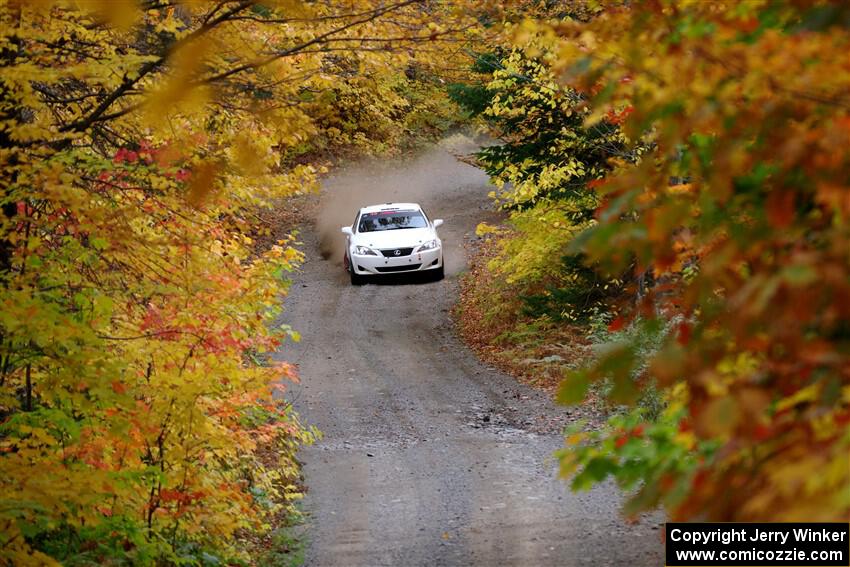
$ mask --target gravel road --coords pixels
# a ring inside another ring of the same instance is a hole
[[[315,226],[301,232],[307,259],[287,298],[284,320],[303,335],[300,343],[288,345],[276,356],[297,364],[302,382],[288,393],[304,420],[324,431],[324,439],[301,452],[308,488],[305,508],[309,517],[307,565],[663,565],[658,516],[628,526],[619,515],[620,495],[612,485],[575,495],[558,476],[553,454],[564,442],[557,430],[570,416],[540,393],[483,364],[455,337],[450,311],[457,298],[457,275],[464,267],[463,239],[474,238],[475,225],[490,214],[487,177],[475,168],[456,161],[447,151],[439,148],[415,160],[383,166],[376,164],[343,170],[327,181]],[[441,282],[398,280],[352,288],[336,257],[325,260],[319,252],[339,225],[350,223],[355,213],[354,200],[371,198],[380,201],[419,200],[432,217],[446,219],[440,233],[446,248],[447,278]]]

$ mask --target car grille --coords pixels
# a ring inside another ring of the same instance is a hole
[[[374,268],[379,272],[384,273],[398,272],[407,271],[418,270],[421,264],[408,264],[402,266],[382,267],[378,267]]]
[[[399,257],[408,256],[412,253],[413,249],[412,247],[410,248],[406,248],[388,249],[380,250],[384,257]],[[399,254],[394,253],[398,250]]]

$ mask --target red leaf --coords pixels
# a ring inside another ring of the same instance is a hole
[[[764,441],[772,436],[772,428],[766,425],[762,424],[758,424],[754,430],[754,436],[757,441]]]
[[[180,501],[184,499],[184,493],[178,490],[174,489],[161,489],[159,496],[162,502],[176,501]]]
[[[677,342],[683,346],[687,345],[689,343],[691,336],[691,326],[686,322],[681,322],[678,327]]]
[[[620,330],[624,327],[626,320],[622,317],[616,317],[608,326],[608,332],[615,332]]]
[[[771,225],[777,228],[784,228],[789,226],[794,220],[795,207],[795,194],[791,191],[772,191],[768,196],[766,204],[766,211],[768,220]]]

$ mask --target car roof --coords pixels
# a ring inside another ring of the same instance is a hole
[[[420,204],[414,203],[385,203],[383,204],[366,206],[360,209],[360,213],[368,213],[392,210],[421,210]]]

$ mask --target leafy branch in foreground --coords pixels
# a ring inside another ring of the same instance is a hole
[[[845,520],[850,512],[850,352],[850,256],[850,201],[849,72],[833,63],[850,45],[845,4],[776,2],[719,5],[668,1],[634,4],[611,2],[590,22],[541,23],[539,33],[554,32],[560,59],[554,70],[571,86],[595,95],[588,102],[595,110],[588,123],[630,104],[622,129],[629,135],[645,134],[654,151],[637,163],[620,163],[597,189],[601,200],[597,222],[574,241],[573,249],[610,272],[631,269],[654,276],[637,309],[646,325],[678,321],[656,352],[643,361],[629,341],[613,344],[593,365],[567,377],[562,393],[571,401],[579,400],[592,382],[608,378],[627,401],[640,393],[633,383],[637,364],[647,364],[646,374],[666,389],[674,407],[656,424],[617,416],[605,435],[591,434],[569,439],[572,448],[563,454],[567,472],[577,471],[579,485],[613,476],[638,490],[628,507],[633,512],[663,503],[675,519],[706,518],[717,520]]]

